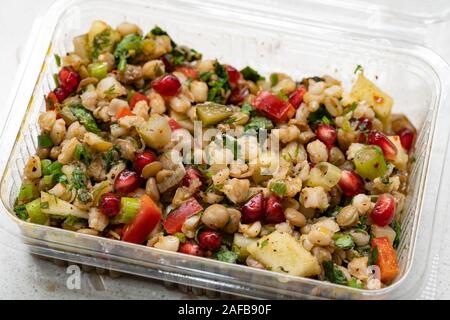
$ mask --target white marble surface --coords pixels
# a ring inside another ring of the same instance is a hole
[[[6,245],[6,236],[0,232],[0,299],[78,299],[95,298],[99,299],[108,298],[117,299],[126,298],[164,299],[197,298],[191,294],[187,295],[179,290],[170,290],[163,286],[160,282],[125,276],[114,278],[92,272],[82,272],[81,290],[69,290],[66,285],[67,277],[66,268],[44,259],[34,257],[27,253],[13,249]],[[0,96],[4,102],[9,95],[11,86],[21,58],[22,51],[31,29],[33,20],[38,15],[46,10],[55,0],[44,0],[36,1],[28,0],[0,1],[0,36],[1,42],[0,61],[2,61],[2,72],[0,72]],[[450,243],[450,232],[445,232],[437,268],[437,278],[431,284],[430,290],[437,290],[431,296],[440,299],[450,299],[450,246],[444,244]],[[440,55],[450,60],[450,46],[439,48]],[[450,191],[450,179],[443,179],[444,187]],[[449,35],[445,35],[438,40],[450,44]],[[447,219],[446,230],[450,231],[450,219]],[[0,117],[0,129],[4,123],[4,117]],[[450,155],[447,155],[448,163],[450,163]],[[446,169],[445,173],[448,177],[450,173]],[[450,202],[446,207],[450,209]],[[1,114],[5,114],[4,109]]]

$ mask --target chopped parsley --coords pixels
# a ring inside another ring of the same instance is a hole
[[[393,245],[394,248],[398,248],[398,247],[400,240],[401,230],[401,226],[399,222],[395,220],[390,225],[392,229],[396,232],[396,235],[394,240]]]
[[[348,281],[347,285],[350,287],[359,289],[363,289],[364,288],[364,284],[359,280],[355,278],[353,278],[349,281]]]
[[[236,252],[228,250],[229,249],[220,249],[216,254],[216,259],[223,262],[234,263],[236,262],[238,258],[238,254]]]
[[[78,144],[74,152],[74,158],[79,161],[83,162],[85,165],[89,165],[92,159],[92,157],[88,150],[86,148],[84,144]]]
[[[335,246],[341,249],[347,250],[352,248],[356,245],[355,244],[351,235],[342,233],[335,233],[337,234],[333,235],[333,239],[335,243]]]
[[[260,81],[258,80],[262,80],[266,79],[257,72],[257,71],[252,68],[248,66],[246,67],[240,71],[242,75],[245,80],[249,80],[255,82]]]
[[[86,189],[85,181],[86,177],[85,173],[83,172],[79,166],[78,166],[73,170],[72,177],[72,186],[77,190],[82,189]]]
[[[272,182],[269,187],[270,191],[274,192],[275,193],[280,196],[285,196],[287,192],[287,188],[285,183],[280,181],[274,181],[276,182]]]
[[[15,211],[17,217],[22,220],[25,221],[28,219],[28,213],[26,209],[25,205],[18,205],[14,207],[14,211]]]
[[[262,116],[255,116],[251,118],[249,123],[247,123],[244,129],[246,131],[252,130],[259,131],[260,129],[264,129],[268,130],[273,128],[274,127],[272,121],[269,120],[269,119]]]
[[[347,280],[343,272],[338,268],[334,264],[332,261],[325,261],[324,263],[323,261],[323,266],[325,275],[325,279],[333,283],[344,285],[347,285]]]
[[[368,265],[375,265],[377,263],[378,257],[378,251],[377,247],[374,247],[371,252],[370,256],[369,257]]]
[[[223,65],[217,62],[216,62],[214,67],[214,71],[217,77],[217,80],[207,82],[209,87],[207,100],[210,101],[223,104],[226,102],[225,95],[226,91],[230,90],[230,86],[229,81],[228,74]]]
[[[241,112],[246,114],[249,115],[254,111],[254,109],[252,105],[248,103],[244,103],[241,108]]]
[[[361,72],[365,71],[364,70],[362,66],[358,64],[355,69],[354,71],[354,75],[355,74],[360,71]]]

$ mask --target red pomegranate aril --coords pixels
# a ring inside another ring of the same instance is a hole
[[[189,167],[186,169],[186,173],[182,181],[183,186],[189,187],[192,183],[193,180],[199,180],[200,182],[200,188],[203,184],[203,177],[200,171],[197,169],[193,167]]]
[[[381,132],[376,130],[373,130],[369,132],[367,141],[369,145],[370,144],[379,146],[381,148],[386,159],[391,160],[395,160],[397,153],[397,149],[395,145]]]
[[[198,241],[201,248],[208,250],[215,251],[219,249],[221,245],[221,237],[219,233],[215,231],[202,231],[198,236]]]
[[[400,137],[400,141],[402,145],[405,150],[410,151],[411,148],[413,144],[414,138],[415,140],[415,135],[414,131],[409,128],[404,128],[400,130],[397,134]]]
[[[265,207],[266,207],[265,213],[264,222],[270,224],[277,224],[285,221],[284,211],[283,206],[281,200],[278,196],[272,195],[271,194],[267,200],[266,199],[266,203]]]
[[[182,128],[182,126],[175,120],[171,118],[169,120],[168,118],[168,122],[170,129],[171,127],[171,131],[174,131]]]
[[[55,95],[59,103],[63,102],[69,95],[69,94],[66,90],[61,87],[56,87],[53,92]]]
[[[244,86],[240,87],[236,87],[232,90],[228,100],[229,103],[235,105],[240,105],[250,93],[249,89],[247,86]]]
[[[118,174],[115,180],[114,187],[115,191],[122,193],[129,193],[134,191],[138,188],[140,184],[140,180],[138,175],[136,172],[127,170],[126,169],[124,170]]]
[[[140,153],[136,153],[134,161],[134,171],[139,175],[141,174],[144,167],[149,164],[157,160],[157,157],[155,153],[149,150],[146,150]]]
[[[203,256],[204,254],[204,252],[199,245],[191,242],[187,242],[185,243],[180,245],[179,252],[182,253],[197,256]]]
[[[303,101],[304,94],[306,93],[306,88],[303,86],[301,86],[295,90],[289,97],[289,101],[294,108],[297,109]]]
[[[252,223],[262,219],[264,215],[265,209],[265,204],[264,206],[265,200],[263,195],[261,191],[253,197],[246,203],[241,207],[241,222],[244,223]]]
[[[322,123],[318,125],[316,132],[316,134],[319,140],[329,147],[333,145],[335,142],[337,138],[337,133],[335,128],[327,124]]]
[[[393,196],[385,193],[386,194],[381,194],[378,198],[376,203],[370,215],[370,217],[374,224],[382,227],[390,224],[393,220],[395,212],[395,200]]]
[[[363,180],[356,172],[348,170],[342,170],[340,179],[338,183],[344,194],[345,195],[349,197],[352,197],[358,194],[363,193],[364,193],[364,182]]]
[[[154,81],[152,85],[153,89],[163,96],[174,96],[179,92],[181,85],[179,79],[175,76],[171,74],[170,74],[163,76],[155,80]]]
[[[69,67],[63,67],[60,71],[58,75],[58,76],[60,83],[60,87],[61,87],[66,91],[70,93],[71,93],[77,89],[79,83],[80,83],[81,79],[80,75],[71,68]]]
[[[358,120],[358,124],[357,126],[360,131],[364,131],[371,130],[372,128],[372,121],[370,119],[366,118],[361,118],[359,119]]]
[[[116,195],[113,193],[106,193],[101,197],[99,207],[100,212],[108,216],[109,217],[115,217],[120,211],[120,198]]]
[[[242,74],[235,68],[229,65],[224,65],[224,67],[228,75],[228,79],[231,86],[231,87],[235,87],[240,81],[242,78]]]

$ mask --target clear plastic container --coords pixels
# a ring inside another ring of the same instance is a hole
[[[283,2],[283,7],[271,0],[242,2],[230,0],[225,4],[212,0],[205,3],[196,0],[146,1],[99,1],[75,0],[60,2],[53,6],[46,16],[37,20],[24,57],[10,102],[11,110],[1,138],[1,158],[8,161],[2,166],[1,197],[4,208],[0,213],[0,226],[10,239],[8,245],[25,249],[36,254],[86,264],[195,287],[200,287],[253,298],[348,298],[359,299],[410,298],[420,293],[431,270],[431,260],[437,253],[445,213],[442,209],[444,195],[440,195],[440,182],[450,127],[449,98],[444,89],[450,88],[450,68],[435,52],[410,40],[412,34],[426,28],[428,17],[402,16],[393,22],[389,18],[396,14],[381,6],[363,6],[361,1],[327,1],[321,4],[307,0]],[[12,208],[14,200],[18,193],[25,162],[36,150],[37,124],[38,113],[45,108],[43,96],[53,88],[53,75],[57,69],[53,53],[63,54],[72,49],[72,38],[86,31],[94,19],[101,19],[114,26],[125,20],[135,22],[145,30],[157,24],[167,30],[174,39],[197,49],[207,58],[217,58],[238,67],[250,65],[267,74],[275,70],[283,71],[298,79],[308,75],[330,74],[342,80],[349,89],[356,64],[363,64],[367,76],[388,92],[395,100],[394,110],[408,115],[420,132],[417,143],[416,160],[411,174],[406,208],[402,220],[402,237],[398,253],[402,273],[393,284],[383,289],[372,291],[360,290],[319,281],[223,263],[213,260],[163,251],[156,249],[24,222],[15,217]],[[402,34],[411,25],[415,25],[411,32]]]

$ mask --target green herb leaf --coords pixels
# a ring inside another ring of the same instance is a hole
[[[255,82],[260,81],[258,80],[262,80],[266,79],[257,72],[257,71],[252,68],[248,66],[246,67],[240,71],[242,75],[245,80],[249,80]]]
[[[254,109],[252,105],[248,103],[244,103],[241,108],[241,112],[246,114],[249,115],[254,111]]]
[[[337,268],[332,261],[324,261],[323,264],[325,279],[333,283],[345,285],[347,284],[347,280],[345,276],[342,271]]]
[[[286,184],[283,182],[279,181],[275,181],[275,182],[270,183],[269,189],[273,192],[282,197],[286,195],[287,189]]]
[[[362,289],[364,288],[364,284],[359,280],[355,278],[353,278],[349,281],[348,282],[348,286],[353,288]]]
[[[264,129],[268,130],[273,128],[274,127],[272,121],[269,120],[269,119],[262,116],[255,116],[251,118],[249,124],[248,122],[244,129],[246,131],[252,130],[252,129],[258,132],[260,129]]]
[[[149,32],[152,34],[156,36],[160,36],[165,35],[169,37],[170,38],[172,47],[176,47],[177,45],[171,38],[167,32],[158,26],[157,25]]]
[[[57,54],[55,53],[54,55],[55,61],[57,65],[57,67],[61,67],[61,57]]]
[[[85,173],[81,170],[81,168],[77,166],[73,171],[72,176],[72,186],[77,190],[86,188],[86,184],[85,183],[86,177]]]
[[[116,158],[120,158],[120,149],[118,145],[114,145],[113,148],[107,151],[103,158],[105,162],[105,169],[108,173],[111,168]]]
[[[137,34],[128,34],[119,42],[114,52],[114,55],[117,60],[119,60],[118,68],[119,72],[124,73],[127,62],[127,59],[132,56],[140,53],[142,49],[142,37]]]
[[[271,85],[272,87],[276,85],[277,83],[278,85],[279,79],[278,75],[277,73],[273,73],[270,75],[270,79]]]
[[[83,162],[84,164],[89,165],[92,159],[92,157],[91,155],[84,145],[85,144],[78,144],[74,152],[74,158],[79,161]]]
[[[375,265],[377,264],[378,256],[378,251],[377,247],[374,247],[371,252],[371,255],[369,257],[368,265]]]
[[[231,263],[235,263],[236,262],[238,258],[238,254],[236,252],[221,248],[216,254],[216,259],[220,261]]]
[[[395,220],[391,223],[392,230],[393,229],[396,233],[396,235],[394,240],[393,245],[394,248],[398,248],[399,242],[400,242],[401,230],[401,226],[399,222]]]
[[[354,75],[355,74],[360,71],[361,72],[365,71],[364,70],[362,66],[358,64],[354,71]]]
[[[79,120],[81,124],[83,124],[86,129],[87,130],[94,133],[100,133],[100,129],[98,127],[94,117],[93,116],[91,112],[82,106],[80,105],[71,105],[70,109],[74,116]]]
[[[28,219],[28,213],[26,209],[25,205],[18,205],[14,207],[14,211],[15,211],[17,217],[22,220],[25,221]]]
[[[330,119],[326,116],[323,116],[322,118],[322,122],[327,125],[330,125],[331,123]]]
[[[308,122],[312,124],[317,124],[315,123],[319,122],[323,121],[324,117],[329,118],[327,119],[332,119],[332,116],[329,114],[324,105],[320,105],[319,109],[314,112],[310,113],[309,117],[308,118]]]
[[[335,242],[335,246],[337,247],[345,250],[353,248],[355,244],[351,235],[342,233],[336,233],[335,235],[334,233],[333,239]]]

